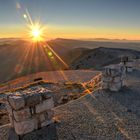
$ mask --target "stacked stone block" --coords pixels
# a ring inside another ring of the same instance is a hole
[[[140,58],[139,57],[135,57],[133,60],[134,65],[134,69],[140,69]]]
[[[39,129],[48,125],[53,122],[53,114],[54,114],[52,109],[54,106],[53,95],[51,91],[44,89],[45,90],[30,92],[27,93],[23,92],[15,92],[11,94],[7,97],[7,110],[9,115],[10,123],[11,121],[11,126],[14,128],[17,135],[24,135],[33,131]]]
[[[102,87],[103,89],[107,89],[111,91],[118,91],[122,88],[123,84],[123,81],[125,77],[125,71],[123,66],[119,65],[111,65],[106,67],[105,66],[105,71],[103,73],[103,80]]]
[[[136,69],[140,69],[140,59],[136,59],[135,65]]]
[[[121,64],[125,67],[125,71],[128,72],[132,72],[136,65],[135,61],[136,60],[132,57],[124,56],[126,57],[122,57],[121,62]]]

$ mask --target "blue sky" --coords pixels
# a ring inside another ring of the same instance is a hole
[[[24,8],[28,9],[33,19],[38,19],[39,17],[41,21],[45,24],[55,25],[62,26],[79,26],[99,28],[109,28],[117,30],[118,29],[123,31],[123,29],[128,29],[135,32],[139,35],[138,31],[140,28],[140,0],[1,0],[0,3],[0,26],[16,25],[20,25],[24,24],[24,21],[21,14],[23,12],[24,14]],[[16,7],[16,3],[18,2],[22,5],[22,9],[19,11]]]

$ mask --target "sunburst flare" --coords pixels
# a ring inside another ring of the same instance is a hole
[[[40,23],[36,23],[34,24],[30,24],[29,27],[29,37],[33,40],[31,41],[38,42],[46,40],[45,39],[45,32],[44,34],[45,30],[45,26],[44,28]]]

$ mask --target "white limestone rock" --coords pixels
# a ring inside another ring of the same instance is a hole
[[[107,90],[105,89],[109,89],[109,84],[107,82],[103,82],[102,85],[102,89]]]
[[[113,82],[116,83],[122,82],[120,81],[122,80],[121,76],[117,76],[113,78]]]
[[[120,70],[115,69],[111,69],[111,76],[114,77],[120,75],[121,71],[120,73]]]
[[[103,73],[103,75],[107,75],[106,76],[110,75],[110,68],[106,67]]]
[[[38,127],[37,122],[38,124],[37,119],[33,118],[31,119],[29,119],[25,121],[19,122],[14,121],[15,131],[17,134],[18,135],[23,135],[31,132],[37,129],[38,129]]]
[[[55,121],[51,120],[46,120],[45,122],[41,123],[41,127],[44,127],[49,125],[53,123]]]
[[[127,72],[133,72],[133,68],[131,67],[127,67]]]
[[[10,107],[11,105],[14,110],[18,110],[25,107],[25,102],[23,97],[16,95],[10,95],[8,98],[10,105]]]
[[[36,93],[29,95],[25,97],[26,101],[26,106],[30,106],[28,107],[32,106],[36,106],[35,105],[40,103],[42,100],[41,94],[37,93]]]
[[[40,115],[36,117],[40,120],[38,121],[41,122],[41,123],[47,120],[47,112],[39,114]]]
[[[116,92],[120,90],[122,87],[122,82],[118,82],[120,83],[110,83],[109,86],[110,91],[116,91]]]
[[[125,66],[130,67],[134,67],[135,63],[133,62],[126,62]]]
[[[52,119],[54,115],[54,111],[50,110],[46,110],[48,111],[40,114],[39,114],[36,116],[40,123],[41,122],[42,123],[48,121],[48,120],[52,120]]]
[[[110,82],[114,79],[110,76],[104,76],[103,78],[103,82]]]
[[[13,110],[11,106],[10,106],[8,102],[6,102],[6,107],[7,111],[11,117],[12,115],[13,117]]]
[[[54,111],[52,110],[47,110],[47,119],[50,120],[54,117]]]
[[[22,109],[18,111],[13,111],[14,117],[16,121],[23,121],[29,118],[31,118],[31,113],[29,108],[25,108],[23,109]]]
[[[41,95],[44,100],[45,98],[45,100],[50,98],[53,97],[53,92],[49,90],[48,90],[41,92]]]
[[[121,72],[120,66],[116,65],[118,66],[112,65],[105,68],[105,74],[103,75],[108,76],[112,76],[113,77],[119,75]]]
[[[41,113],[45,111],[53,108],[54,107],[54,103],[53,98],[49,98],[51,99],[48,99],[39,104],[35,106],[35,112],[37,113]]]
[[[9,113],[8,117],[9,115],[9,120],[12,128],[14,128],[14,122],[13,115],[12,117]]]

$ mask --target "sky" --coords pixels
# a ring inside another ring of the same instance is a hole
[[[140,0],[0,0],[0,38],[11,37],[24,37],[27,30],[27,23],[23,17],[27,9],[33,21],[39,20],[41,24],[46,27],[45,35],[46,34],[48,38],[83,38],[87,39],[98,38],[123,39],[136,40],[140,40]],[[20,7],[17,6],[20,5]]]

